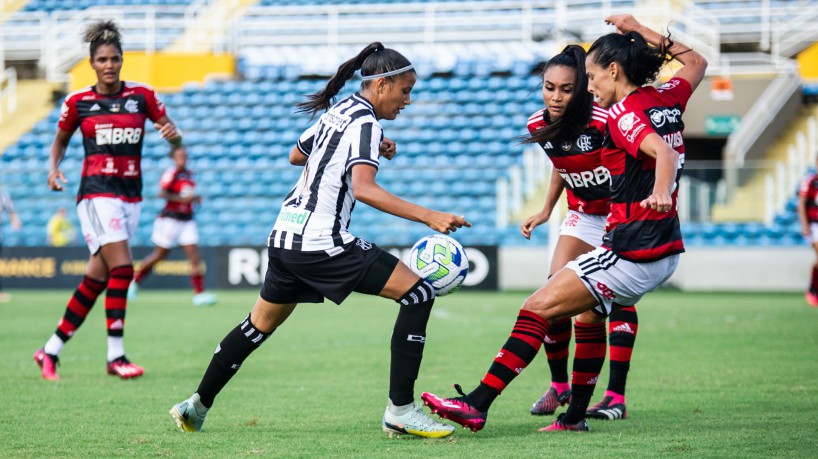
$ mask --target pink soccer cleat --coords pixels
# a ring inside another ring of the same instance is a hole
[[[557,418],[550,426],[544,427],[537,430],[541,432],[566,431],[585,432],[589,432],[590,429],[585,419],[581,420],[575,424],[567,424],[563,422],[564,416],[565,418],[565,413],[561,413]]]
[[[144,372],[143,368],[130,362],[124,355],[107,364],[107,373],[110,375],[118,376],[122,379],[128,379],[142,376]]]
[[[36,351],[33,357],[34,361],[37,363],[41,370],[42,378],[48,380],[59,380],[60,378],[56,371],[56,367],[59,362],[59,358],[55,355],[48,354],[41,348]]]
[[[550,415],[554,413],[558,407],[566,404],[570,401],[571,391],[567,390],[559,394],[554,387],[550,387],[532,406],[530,411],[532,415]]]
[[[428,392],[424,392],[421,397],[425,405],[430,407],[431,412],[443,418],[453,421],[474,432],[481,430],[485,425],[487,417],[487,411],[480,411],[475,408],[466,400],[466,396],[459,385],[455,383],[454,387],[461,397],[453,398],[442,398]]]
[[[807,291],[805,295],[805,299],[808,304],[812,307],[818,307],[818,295],[810,291]]]

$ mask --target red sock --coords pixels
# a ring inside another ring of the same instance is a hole
[[[572,378],[572,398],[566,413],[566,422],[573,423],[584,417],[604,362],[607,348],[606,335],[606,326],[604,322],[597,324],[588,324],[575,322],[575,333],[576,345]]]
[[[135,276],[133,281],[139,284],[147,277],[151,274],[152,270],[152,268],[148,267],[142,267]]]
[[[106,282],[93,279],[85,275],[81,282],[68,302],[65,312],[59,323],[55,334],[64,342],[68,341],[82,324],[95,303],[96,300],[100,294],[106,287]]]
[[[134,274],[133,265],[125,265],[111,268],[110,275],[105,303],[107,328],[109,337],[122,337],[125,320],[125,313],[127,301],[127,291]]]
[[[204,283],[203,276],[199,273],[191,275],[191,282],[195,293],[197,294],[201,293],[205,290],[204,287]]]
[[[488,372],[483,379],[482,383],[494,389],[499,393],[519,374],[523,371],[536,356],[548,330],[549,325],[547,321],[535,313],[521,308],[516,322],[509,338],[495,359]]]
[[[811,276],[810,287],[810,291],[815,294],[818,294],[818,266],[813,266]]]
[[[628,373],[635,341],[638,329],[638,319],[635,306],[621,308],[612,312],[609,318],[610,371],[610,376],[607,390],[624,396]]]
[[[567,374],[569,351],[569,346],[572,334],[572,326],[570,318],[550,322],[548,333],[544,340],[544,347],[551,373],[551,378],[552,382],[568,384],[568,372]]]

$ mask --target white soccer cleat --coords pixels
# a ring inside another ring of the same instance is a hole
[[[208,409],[201,405],[200,399],[198,394],[194,393],[190,398],[174,405],[169,412],[174,419],[178,427],[185,432],[197,432],[201,431],[204,422],[207,414]],[[198,404],[199,408],[195,408]]]
[[[127,293],[127,300],[130,301],[136,300],[138,296],[138,286],[136,282],[132,281],[129,286]]]
[[[415,404],[413,409],[402,415],[395,415],[390,412],[388,406],[383,416],[382,425],[383,430],[388,434],[390,438],[394,435],[412,435],[429,438],[441,438],[451,435],[455,429],[453,426],[438,422],[423,412],[422,405]]]
[[[192,301],[194,306],[200,307],[203,306],[209,306],[214,304],[217,302],[217,298],[214,294],[205,291],[195,295],[194,296]]]

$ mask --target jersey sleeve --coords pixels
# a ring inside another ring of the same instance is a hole
[[[64,100],[61,107],[60,116],[58,123],[58,128],[64,131],[72,132],[79,126],[79,118],[75,101],[71,99],[68,95]]]
[[[318,123],[315,123],[302,133],[302,134],[296,143],[296,146],[300,152],[307,156],[310,156],[313,146],[315,135],[317,129]]]
[[[147,93],[146,98],[146,102],[147,106],[148,116],[151,121],[155,122],[162,118],[162,117],[166,116],[166,109],[164,104],[154,90],[150,89]]]
[[[809,174],[802,180],[798,190],[798,195],[805,198],[808,194],[810,187],[810,182],[814,179],[815,175],[813,174]]]
[[[679,103],[684,112],[688,101],[692,95],[692,88],[689,82],[682,78],[674,77],[669,80],[658,88],[657,91],[664,98],[672,103]]]
[[[367,164],[379,168],[380,145],[383,139],[382,127],[378,123],[372,122],[364,122],[360,128],[360,133],[357,139],[357,146],[353,143],[345,170],[349,171],[354,165],[361,164]]]
[[[545,108],[529,116],[527,124],[528,131],[532,134],[539,129],[548,126],[544,119]]]
[[[638,150],[641,143],[648,134],[655,132],[650,123],[643,112],[626,108],[616,116],[610,113],[607,122],[607,129],[615,145],[623,149],[632,156],[638,158],[643,154]]]
[[[172,167],[165,171],[162,175],[160,179],[160,190],[166,191],[170,191],[171,186],[174,180],[176,170]]]

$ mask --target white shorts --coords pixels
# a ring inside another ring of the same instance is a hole
[[[810,234],[809,238],[809,242],[812,244],[818,243],[818,223],[812,222],[810,222],[809,225]]]
[[[571,236],[577,238],[594,247],[602,245],[603,239],[607,216],[587,214],[571,210],[569,210],[560,228],[560,236]]]
[[[573,270],[585,284],[588,289],[598,301],[599,305],[592,310],[603,318],[609,315],[614,303],[623,306],[631,306],[637,303],[643,295],[655,289],[669,278],[675,270],[679,261],[679,254],[675,254],[654,262],[636,263],[620,258],[610,250],[599,247],[594,250],[578,257],[567,264],[566,268]]]
[[[166,217],[157,217],[154,223],[151,240],[156,246],[166,249],[171,249],[177,246],[197,245],[199,241],[199,237],[195,220],[190,220],[184,221]]]
[[[77,205],[77,210],[83,236],[92,255],[96,254],[102,246],[111,243],[128,240],[133,237],[138,227],[141,210],[141,202],[128,203],[117,198],[97,197],[81,200]]]

